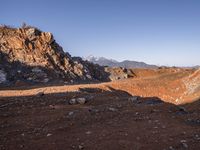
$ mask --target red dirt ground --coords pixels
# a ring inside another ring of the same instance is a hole
[[[52,150],[80,149],[99,150],[120,150],[124,149],[133,150],[183,150],[185,149],[200,150],[200,102],[198,101],[200,94],[197,86],[190,86],[195,88],[194,93],[188,92],[188,85],[186,81],[190,83],[197,74],[196,70],[188,69],[171,68],[169,69],[159,69],[155,70],[143,69],[134,69],[137,78],[97,84],[70,85],[56,86],[57,85],[45,86],[19,87],[6,88],[0,90],[0,150],[18,149],[41,150],[47,149]],[[82,96],[88,100],[86,104],[69,105],[68,101],[73,98],[77,98]],[[131,100],[132,96],[140,96],[137,101]]]

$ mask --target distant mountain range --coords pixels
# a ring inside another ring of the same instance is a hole
[[[192,68],[200,68],[200,66],[198,65],[197,65]]]
[[[93,63],[96,64],[98,64],[102,66],[116,67],[131,68],[156,68],[159,66],[147,64],[143,62],[139,62],[135,61],[125,60],[121,62],[116,61],[116,60],[104,58],[105,57],[95,57],[91,55],[90,56],[83,58],[83,59]]]

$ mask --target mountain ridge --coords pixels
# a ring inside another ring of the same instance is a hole
[[[96,64],[100,65],[101,66],[117,67],[121,67],[129,69],[132,68],[150,68],[155,69],[153,68],[158,68],[158,66],[145,63],[145,62],[134,61],[130,60],[118,61],[113,59],[109,59],[104,57],[97,57],[90,55],[88,56],[83,58],[83,59],[93,63]]]

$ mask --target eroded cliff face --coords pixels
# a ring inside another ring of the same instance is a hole
[[[36,82],[47,82],[51,80],[58,79],[62,79],[67,82],[79,81],[86,80],[106,80],[107,76],[103,68],[97,65],[94,65],[88,62],[77,59],[73,59],[69,54],[64,52],[62,48],[55,40],[53,36],[50,32],[43,32],[36,28],[32,27],[16,28],[12,28],[5,26],[0,26],[0,63],[1,79],[2,83],[5,82],[5,75],[8,80],[9,81],[26,80]]]

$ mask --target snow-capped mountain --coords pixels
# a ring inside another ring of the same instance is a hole
[[[95,57],[91,55],[90,55],[87,57],[83,58],[83,59],[91,62],[95,64],[98,64],[102,66],[117,67],[132,68],[157,68],[157,66],[155,65],[150,65],[143,62],[139,62],[135,61],[125,60],[121,62],[115,61],[117,60],[109,59],[108,59],[104,57]]]

